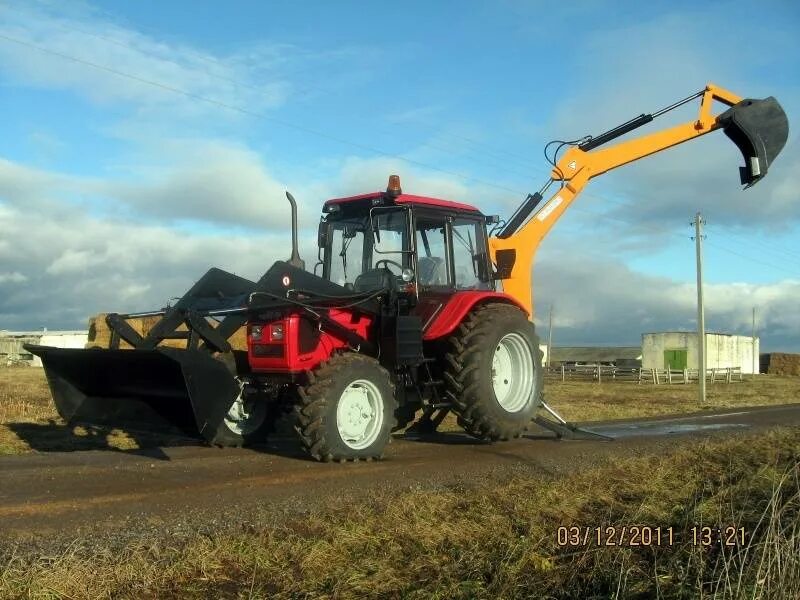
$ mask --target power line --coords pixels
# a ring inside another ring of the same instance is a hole
[[[796,253],[783,247],[773,243],[769,243],[765,241],[751,238],[729,232],[723,232],[722,235],[732,238],[735,243],[742,244],[755,245],[760,247],[770,253],[779,253],[784,255],[781,259],[795,264],[800,267],[800,253]]]
[[[730,249],[713,242],[706,241],[707,244],[728,253],[762,265],[773,269],[782,271],[791,275],[794,277],[800,277],[800,273],[788,270],[772,263],[753,258]]]
[[[1,39],[73,62],[154,87],[222,108],[257,118],[271,121],[286,127],[360,149],[376,155],[393,158],[428,169],[457,177],[465,181],[472,181],[486,186],[524,196],[523,191],[483,180],[472,176],[442,168],[397,154],[386,152],[368,145],[352,141],[278,118],[234,105],[202,95],[135,75],[115,68],[103,65],[2,34],[0,34]],[[629,221],[575,207],[574,211],[629,224]],[[591,193],[583,196],[591,197]]]
[[[430,141],[427,141],[417,148],[431,148],[456,157],[467,158],[475,162],[485,163],[485,154],[479,156],[466,152],[455,152],[450,148],[440,146]],[[57,26],[63,29],[105,41],[130,50],[130,45],[111,38],[58,22]],[[480,182],[486,185],[524,195],[525,192],[494,184],[469,176],[457,174],[431,165],[422,161],[412,161],[416,164],[442,172],[455,175],[465,179]],[[261,88],[237,79],[216,74],[208,71],[203,72],[210,77],[224,81],[262,93],[265,91]],[[582,193],[583,197],[599,199],[604,202],[609,202],[624,207],[631,208],[635,206],[626,202],[599,195],[591,191]],[[187,47],[188,54],[203,62],[226,66],[223,62],[213,56],[202,54]],[[491,149],[492,147],[468,137],[452,133],[441,129],[437,126],[433,132],[434,136],[442,134],[450,135],[479,146],[483,146]],[[508,168],[507,164],[499,165],[490,163],[493,168],[518,176],[526,180],[532,177],[530,173]],[[545,176],[550,176],[550,171],[529,165],[527,158],[504,150],[503,154],[523,160],[526,167]],[[181,68],[186,68],[186,66],[172,59],[136,48],[136,52],[160,60],[165,61]],[[329,94],[329,90],[316,86],[305,85],[307,90],[314,90]],[[410,162],[413,160],[395,154],[381,153],[385,156],[390,156]],[[281,123],[297,128],[299,127],[266,115],[258,115],[264,118],[269,118]],[[4,8],[19,12],[24,12],[15,7],[3,4]],[[106,10],[101,13],[111,17],[116,16]],[[192,94],[183,90],[171,90],[179,93]],[[42,47],[42,51],[56,52]],[[61,57],[68,57],[62,53],[56,53]],[[320,132],[330,139],[335,139],[331,136]],[[103,65],[95,65],[91,65],[103,69]],[[82,60],[75,57],[69,58],[78,61]],[[583,211],[589,214],[598,215],[589,211]],[[384,130],[385,133],[395,133],[388,130]],[[432,124],[428,124],[429,128],[434,128]],[[158,81],[151,84],[158,85]],[[628,222],[622,220],[616,219],[621,222]],[[381,152],[374,149],[370,151]],[[87,65],[90,61],[84,61]],[[343,141],[337,137],[337,141]],[[199,95],[194,95],[199,99]]]
[[[497,160],[505,161],[502,165],[493,163],[494,168],[527,178],[531,175],[506,167],[507,159],[500,158],[496,153],[501,152],[507,156],[519,160],[521,165],[528,167],[528,159],[507,151],[500,151],[486,144],[464,136],[443,130],[432,124],[417,120],[423,125],[435,130],[433,136],[444,134],[463,140],[478,146],[483,146],[492,150]],[[118,41],[113,38],[88,31],[59,21],[55,25],[62,29],[79,33],[126,49],[131,50],[130,44]],[[205,70],[204,72],[207,76],[258,92],[263,93],[263,88],[235,78],[225,76]],[[190,55],[203,62],[217,66],[227,67],[227,65],[213,56],[205,55],[187,48],[185,51]],[[164,61],[182,68],[187,68],[184,64],[164,56],[136,48],[136,52]],[[330,94],[331,90],[303,82],[300,92],[309,91],[315,91]],[[424,145],[453,155],[457,155],[452,150],[428,142]],[[6,9],[21,13],[26,12],[16,7],[2,5]],[[483,155],[472,160],[485,160],[487,155]],[[111,13],[103,11],[107,16],[114,17]]]
[[[428,169],[457,177],[467,181],[472,181],[490,187],[521,195],[525,192],[485,181],[481,179],[431,165],[427,163],[392,153],[386,152],[368,145],[346,139],[272,116],[257,112],[175,87],[171,86],[96,63],[8,36],[0,34],[1,39],[70,61],[100,70],[141,83],[149,85],[199,101],[222,108],[257,118],[271,121],[285,127],[293,129],[366,151],[372,154],[396,159]]]

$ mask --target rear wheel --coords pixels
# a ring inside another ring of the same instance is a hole
[[[479,307],[469,314],[449,340],[449,352],[445,354],[444,375],[447,395],[452,402],[460,424],[470,435],[487,440],[504,440],[519,436],[526,429],[541,404],[543,382],[542,355],[534,326],[518,308],[509,305],[491,304]]]
[[[395,413],[397,406],[394,394],[394,387],[388,372],[373,358],[361,354],[348,353],[333,356],[309,374],[309,383],[299,389],[299,402],[296,408],[297,422],[296,430],[304,447],[313,458],[322,461],[336,461],[381,458],[396,422]]]

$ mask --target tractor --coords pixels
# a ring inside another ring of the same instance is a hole
[[[28,345],[28,350],[42,358],[56,407],[66,422],[101,422],[116,425],[163,420],[198,433],[212,445],[235,446],[260,441],[281,414],[291,413],[299,441],[311,457],[322,462],[381,458],[393,431],[410,426],[419,433],[433,432],[451,411],[467,434],[491,442],[519,437],[534,420],[557,431],[568,424],[544,403],[542,354],[532,317],[531,267],[541,240],[591,179],[630,162],[721,128],[742,152],[741,182],[748,188],[763,178],[789,136],[786,115],[774,97],[752,101],[710,84],[702,90],[655,113],[644,114],[602,134],[548,145],[545,153],[552,167],[549,179],[537,193],[530,194],[506,222],[469,204],[404,193],[398,176],[392,175],[385,190],[325,201],[317,235],[318,257],[310,270],[299,257],[296,200],[287,192],[292,218],[292,251],[289,260],[275,262],[257,282],[212,267],[175,305],[147,313],[107,314],[97,323],[110,333],[104,347],[78,350]],[[699,97],[700,107],[697,120],[611,145],[606,144]],[[729,107],[723,113],[711,114],[714,100]],[[148,329],[136,325],[144,319],[155,320]],[[542,408],[557,420],[539,417]],[[544,203],[544,194],[554,185],[556,189]]]

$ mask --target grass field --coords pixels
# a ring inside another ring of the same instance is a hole
[[[42,556],[0,546],[0,598],[288,598],[305,597],[338,598],[389,597],[408,598],[641,597],[800,598],[800,431],[795,428],[700,441],[667,452],[610,458],[567,475],[526,472],[430,489],[411,488],[400,491],[363,491],[355,503],[351,497],[331,497],[320,508],[288,518],[253,520],[239,531],[191,536],[181,543],[166,543],[161,539],[139,539],[121,552],[103,547],[91,539],[78,539],[64,552]],[[706,404],[698,404],[695,385],[654,386],[629,383],[547,382],[546,400],[571,420],[584,421],[688,412],[710,409],[797,402],[800,397],[800,378],[763,376],[743,383],[710,385]],[[54,412],[42,370],[36,369],[0,369],[0,454],[31,452],[24,430],[38,432],[37,449],[129,448],[137,443],[120,432],[65,427]],[[591,542],[559,545],[558,527],[576,527],[593,541],[596,527],[627,525],[662,527],[662,544],[608,546]],[[743,527],[746,543],[731,547],[694,545],[691,527],[704,525]],[[165,443],[155,435],[147,443]]]
[[[32,557],[6,551],[0,558],[0,598],[364,598],[632,598],[800,598],[800,431],[796,429],[697,442],[663,454],[614,459],[565,477],[528,473],[455,485],[446,489],[362,492],[357,499],[333,496],[322,508],[287,519],[255,521],[235,533],[197,535],[180,545],[166,544],[160,539],[146,539],[115,552],[96,547],[90,539],[79,540],[62,554]],[[661,543],[608,545],[594,543],[594,527],[661,526]],[[743,528],[744,542],[732,547],[695,543],[692,526]],[[559,527],[589,528],[588,542],[559,543]]]
[[[612,383],[546,381],[545,400],[567,419],[576,422],[684,413],[715,409],[800,402],[800,377],[763,376],[731,384],[718,383],[707,386],[707,400],[703,405],[698,401],[696,384],[652,385],[627,382]],[[67,428],[55,412],[42,368],[0,368],[0,454],[15,454],[38,450],[69,450],[101,448],[131,449],[143,444],[169,443],[173,438],[167,435],[137,432],[136,440],[121,431],[101,428]],[[441,426],[443,431],[460,429],[453,418],[449,417]]]

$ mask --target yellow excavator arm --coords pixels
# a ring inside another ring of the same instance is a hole
[[[745,160],[745,166],[740,168],[741,181],[748,188],[763,178],[772,162],[782,149],[788,136],[788,122],[784,111],[773,97],[760,100],[745,99],[710,83],[703,90],[652,114],[644,114],[600,135],[570,142],[559,142],[560,146],[571,146],[560,159],[554,160],[550,179],[540,191],[528,197],[503,227],[499,234],[489,239],[489,250],[497,271],[496,278],[502,281],[503,290],[522,304],[533,318],[531,266],[539,244],[591,179],[626,164],[720,129],[738,146]],[[700,97],[698,119],[597,150],[610,141],[650,122],[658,116]],[[712,105],[715,100],[731,108],[717,115],[712,114]],[[560,188],[542,204],[543,195],[556,181]],[[541,204],[541,208],[533,214],[534,209]]]

